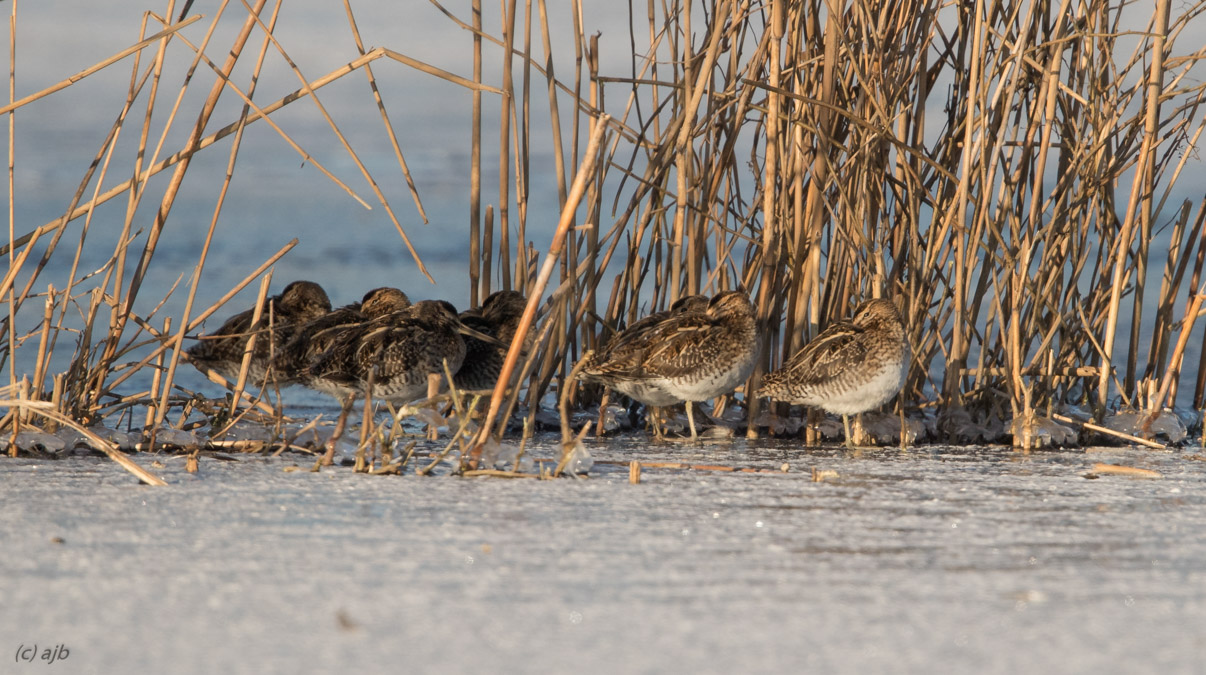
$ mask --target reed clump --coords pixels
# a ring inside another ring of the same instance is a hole
[[[686,295],[744,288],[754,298],[761,327],[760,364],[738,395],[751,435],[767,425],[763,404],[749,396],[765,373],[864,298],[889,297],[902,309],[913,357],[897,406],[926,415],[938,440],[963,438],[993,420],[1029,423],[1073,410],[1097,424],[1119,406],[1156,414],[1177,399],[1206,404],[1206,361],[1200,317],[1206,297],[1206,201],[1180,201],[1178,189],[1199,166],[1195,152],[1203,127],[1202,47],[1190,39],[1206,4],[1157,1],[1151,18],[1122,3],[801,2],[629,4],[629,36],[595,35],[582,2],[572,2],[570,25],[551,25],[544,0],[503,3],[488,33],[478,0],[465,16],[433,2],[448,18],[448,35],[473,50],[472,73],[450,73],[392,46],[364,48],[353,3],[345,1],[347,58],[319,78],[303,73],[274,34],[281,4],[257,0],[200,17],[168,0],[163,14],[149,13],[130,47],[81,74],[4,106],[12,139],[22,107],[65,90],[114,62],[131,66],[124,102],[95,156],[80,158],[81,180],[61,218],[38,226],[14,221],[14,152],[9,143],[10,215],[0,357],[8,367],[0,432],[13,440],[22,429],[138,421],[148,430],[188,425],[203,398],[174,382],[181,355],[202,324],[240,290],[258,281],[262,304],[273,266],[296,242],[286,243],[209,308],[194,304],[201,278],[247,128],[263,121],[303,159],[363,204],[365,200],[272,120],[286,106],[306,106],[334,132],[418,270],[431,275],[381,185],[323,105],[323,87],[349,76],[368,77],[371,115],[379,120],[417,210],[424,211],[372,68],[390,61],[471,91],[467,261],[472,306],[498,288],[515,288],[533,300],[525,320],[541,319],[526,355],[514,350],[474,441],[479,446],[520,408],[531,425],[554,389],[582,410],[596,405],[604,392],[568,381],[574,363],[617,329]],[[228,171],[195,265],[147,312],[145,280],[193,159],[225,139]],[[554,178],[561,214],[549,251],[531,244],[548,215],[530,213],[533,175]],[[282,423],[281,398],[263,383],[236,382],[228,416],[254,407]],[[254,96],[267,54],[285,58],[297,89],[267,104]],[[102,267],[47,279],[48,261],[102,249],[113,253]],[[189,71],[176,98],[156,95],[183,52]],[[122,212],[120,232],[100,235],[88,227],[99,208]],[[112,152],[120,137],[138,137],[138,152],[126,163]],[[628,72],[605,72],[605,53],[631,54]],[[159,316],[173,292],[188,298],[178,315]],[[233,41],[211,43],[212,27],[233,26]],[[74,350],[62,373],[49,366],[60,350]],[[531,110],[546,107],[549,128],[533,127]],[[551,37],[570,35],[569,51],[555,54]],[[484,119],[483,98],[500,109],[496,122]],[[496,195],[482,180],[497,173]],[[483,62],[500,66],[488,82]],[[14,3],[13,34],[22,34]],[[218,105],[233,98],[238,114]]]

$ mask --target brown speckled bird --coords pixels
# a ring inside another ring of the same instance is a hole
[[[380,317],[341,332],[329,349],[309,365],[308,372],[314,381],[326,381],[331,387],[345,387],[358,394],[367,392],[371,383],[373,397],[397,403],[405,403],[425,396],[430,397],[438,394],[446,360],[449,371],[456,372],[466,355],[455,308],[445,301],[427,300],[415,304],[407,309]],[[435,428],[430,428],[429,437],[435,436]]]
[[[338,308],[297,327],[290,338],[279,351],[274,365],[283,380],[302,384],[333,397],[342,403],[357,392],[353,389],[327,380],[313,378],[309,372],[309,366],[327,351],[349,331],[357,328],[366,323],[409,308],[411,304],[406,294],[396,288],[383,287],[369,290],[360,301]]]
[[[848,417],[880,407],[898,393],[903,386],[910,357],[910,350],[901,316],[893,303],[885,299],[875,299],[864,302],[856,308],[853,318],[832,324],[790,358],[780,369],[766,375],[757,394],[777,401],[814,406],[842,416],[846,435],[846,445],[853,448]]]
[[[662,407],[682,402],[703,401],[731,391],[749,377],[757,357],[757,346],[754,307],[743,291],[728,291],[715,295],[703,309],[693,308],[691,301],[654,322],[638,323],[618,334],[598,353],[587,352],[580,376],[583,381],[601,383],[649,406]],[[692,440],[698,438],[691,405],[687,409]]]
[[[279,294],[266,299],[261,315],[259,328],[252,326],[254,307],[232,316],[219,329],[208,335],[202,336],[199,342],[187,350],[188,360],[201,371],[214,370],[232,383],[237,380],[249,336],[259,329],[248,373],[248,381],[258,383],[264,381],[274,354],[287,342],[298,327],[330,311],[331,305],[326,292],[316,283],[308,281],[293,281]]]
[[[613,351],[622,351],[629,348],[628,344],[641,342],[646,339],[646,333],[661,322],[673,316],[686,313],[701,313],[706,311],[710,299],[706,295],[693,295],[683,296],[673,303],[669,309],[653,313],[634,322],[623,330],[616,333],[605,343],[603,347],[595,352],[595,359],[601,362],[607,360],[607,354]]]
[[[458,389],[475,390],[493,389],[496,383],[508,349],[516,334],[520,319],[527,303],[526,297],[516,291],[498,291],[487,297],[481,307],[461,313],[459,320],[465,327],[496,340],[491,342],[469,335],[464,336],[466,352],[462,365],[455,373],[454,384]],[[525,351],[530,348],[534,334],[533,328],[529,328],[528,334],[524,336],[523,347]]]

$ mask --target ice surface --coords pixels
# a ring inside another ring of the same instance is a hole
[[[219,461],[202,456],[197,474],[185,473],[183,461],[160,455],[166,488],[145,488],[108,459],[91,456],[58,461],[0,458],[0,628],[9,660],[20,644],[65,644],[71,657],[52,666],[56,673],[315,673],[622,672],[665,673],[1196,673],[1206,657],[1206,472],[1196,450],[1164,453],[1123,448],[1019,454],[1003,448],[927,448],[849,452],[779,441],[653,444],[636,436],[584,443],[596,460],[588,479],[546,481],[361,475],[343,467],[310,474],[311,457]],[[772,469],[789,464],[791,473],[739,474],[645,468],[639,486],[627,483],[630,459]],[[1162,480],[1085,476],[1098,461],[1157,470]],[[528,447],[536,458],[556,458],[555,440]],[[810,469],[837,471],[835,479],[812,483]],[[31,673],[48,669],[9,663],[0,672]],[[152,457],[133,455],[149,469]]]

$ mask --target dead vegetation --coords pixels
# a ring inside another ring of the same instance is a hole
[[[480,445],[525,402],[529,429],[547,392],[560,392],[576,359],[612,330],[685,295],[741,287],[752,293],[763,325],[762,361],[745,390],[861,298],[889,296],[902,308],[915,357],[898,405],[934,415],[938,438],[958,438],[961,421],[1049,419],[1070,405],[1098,423],[1119,406],[1147,412],[1142,433],[1185,386],[1198,410],[1206,398],[1206,362],[1184,362],[1189,346],[1203,343],[1202,302],[1206,295],[1206,200],[1180,202],[1177,188],[1200,168],[1195,150],[1203,128],[1201,4],[1157,1],[1154,16],[1116,3],[736,2],[629,4],[630,34],[598,36],[589,24],[590,8],[572,2],[572,25],[550,25],[544,0],[503,3],[497,35],[482,30],[482,5],[446,7],[448,39],[473,50],[473,73],[447,73],[397,44],[366,49],[359,35],[356,3],[345,0],[344,24],[329,29],[346,58],[320,77],[302,73],[273,33],[282,5],[261,0],[207,6],[205,18],[169,0],[132,30],[131,45],[85,71],[21,99],[12,94],[20,66],[10,57],[9,139],[20,133],[22,108],[110,67],[130,68],[111,131],[93,156],[77,158],[80,181],[61,218],[42,224],[14,222],[16,161],[10,139],[8,267],[0,287],[7,311],[0,351],[7,373],[1,431],[11,440],[23,429],[137,420],[149,431],[185,426],[200,397],[174,382],[183,352],[205,318],[234,312],[224,302],[255,282],[264,298],[274,265],[295,243],[285,243],[208,308],[194,302],[245,133],[267,127],[355,199],[383,208],[412,264],[430,275],[385,193],[360,157],[371,151],[391,153],[420,214],[423,206],[373,71],[388,61],[472,91],[467,265],[473,305],[501,286],[537,297],[543,315],[534,350],[507,358],[513,388],[500,387],[483,407],[488,417],[465,450]],[[183,312],[165,317],[144,283],[194,157],[228,138],[228,172],[195,263],[172,293],[186,295]],[[388,149],[353,147],[324,106],[323,87],[352,76],[368,78],[366,103],[392,143]],[[275,112],[304,105],[340,138],[344,157],[314,156],[272,120]],[[552,218],[528,212],[532,176],[554,176],[562,213],[549,251],[530,249],[530,231]],[[270,102],[254,98],[267,59],[284,60],[297,82],[295,91]],[[272,388],[239,381],[225,418],[256,408],[282,416]],[[335,160],[349,162],[374,194],[360,196],[330,169]],[[630,72],[599,72],[602,49],[632,53]],[[101,208],[123,214],[120,233],[95,233],[88,225]],[[113,251],[100,270],[80,269],[83,251]],[[129,164],[112,152],[119,138],[133,136],[139,149]],[[49,259],[75,256],[66,276],[46,278]],[[243,107],[233,118],[216,118],[219,98],[235,98]],[[551,34],[572,34],[570,54],[551,54]],[[50,372],[56,350],[75,350],[65,372]],[[601,391],[570,391],[578,407],[594,406]],[[529,111],[547,105],[550,128],[533,128]],[[761,403],[748,399],[745,418],[756,435]],[[500,119],[483,118],[483,97],[500,101]],[[9,35],[23,36],[17,2],[12,3]],[[497,193],[483,183],[483,166],[497,166]],[[501,64],[497,79],[485,80],[483,62]]]

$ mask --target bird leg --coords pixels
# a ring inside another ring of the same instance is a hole
[[[872,450],[876,449],[874,445],[859,445],[855,444],[848,416],[843,414],[846,436],[845,446],[851,450]],[[855,417],[855,428],[858,432],[860,441],[864,440],[866,435],[862,423],[861,413],[857,413]]]
[[[699,436],[697,432],[694,420],[693,407],[693,402],[687,400],[685,404],[690,430],[690,437],[674,436],[663,436],[662,440],[670,442],[679,442],[684,443],[693,442],[699,442]],[[701,410],[700,412],[711,422],[711,418]]]
[[[686,401],[685,404],[691,434],[690,438],[694,442],[698,440],[698,435],[696,431],[693,414],[693,401]]]
[[[844,414],[842,416],[845,433],[845,446],[849,449],[855,449],[852,438],[848,415]]]
[[[653,427],[654,435],[654,439],[658,441],[664,440],[664,435],[662,425],[662,411],[661,407],[647,406],[649,420]]]

